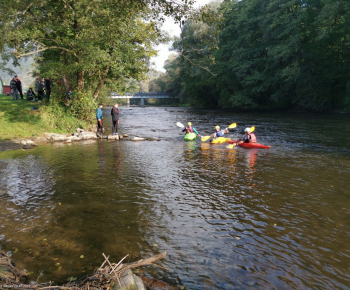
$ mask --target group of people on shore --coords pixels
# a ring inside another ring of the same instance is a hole
[[[35,88],[29,88],[26,94],[26,99],[29,101],[35,101],[37,97],[39,102],[43,102],[44,97],[47,104],[48,103],[50,99],[51,91],[51,78],[46,78],[48,79],[37,77],[35,81]],[[13,100],[19,100],[19,96],[23,101],[22,84],[20,80],[17,75],[15,76],[14,76],[10,83],[11,92],[12,94]]]
[[[115,103],[112,108],[111,110],[112,122],[112,135],[118,135],[119,116],[120,112],[117,103]],[[103,104],[100,103],[96,111],[97,129],[97,137],[104,136],[103,131],[103,116],[102,112]]]
[[[245,135],[241,138],[239,139],[238,144],[241,143],[257,143],[257,139],[254,133],[251,132],[251,128],[247,127],[244,131]],[[223,129],[222,130],[218,124],[216,127],[215,125],[215,131],[212,135],[213,138],[222,137],[229,132],[228,128]],[[185,127],[182,131],[186,134],[193,132],[199,135],[196,129],[193,127],[191,122],[188,122],[187,127]]]

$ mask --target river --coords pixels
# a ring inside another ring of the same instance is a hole
[[[157,262],[162,267],[150,266],[139,269],[137,274],[161,280],[186,289],[242,289],[246,288],[283,289],[350,289],[350,141],[350,116],[345,114],[239,113],[182,108],[136,107],[120,107],[121,115],[119,132],[141,137],[152,137],[161,140],[140,142],[103,140],[66,144],[49,144],[31,149],[0,152],[0,248],[11,255],[18,267],[31,273],[29,278],[43,282],[63,283],[71,277],[79,278],[93,272],[104,260],[102,253],[109,256],[112,262],[117,262],[129,253],[128,261],[134,261],[167,251],[166,258]],[[186,123],[190,120],[200,134],[207,135],[214,132],[214,125],[227,126],[236,121],[238,129],[230,134],[234,140],[245,127],[254,126],[258,142],[273,147],[266,149],[226,148],[226,144],[210,145],[199,140],[185,142],[176,122]],[[104,124],[110,126],[109,108],[105,108]]]

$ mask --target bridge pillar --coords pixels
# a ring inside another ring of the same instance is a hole
[[[127,105],[129,108],[130,104],[130,98],[127,98]]]
[[[140,98],[139,105],[140,106],[144,106],[144,98]]]

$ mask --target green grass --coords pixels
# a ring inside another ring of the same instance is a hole
[[[89,125],[67,114],[65,108],[56,105],[47,107],[44,103],[33,102],[25,100],[12,101],[12,96],[8,96],[0,94],[0,140],[9,140],[19,138],[42,136],[44,132],[63,133],[71,133],[75,128],[79,127],[83,128]],[[31,110],[32,106],[38,108],[38,110]]]

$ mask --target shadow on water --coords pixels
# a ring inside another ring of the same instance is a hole
[[[325,116],[315,115],[237,114],[178,108],[121,108],[120,133],[126,132],[131,136],[161,138],[160,142],[99,141],[42,146],[30,151],[8,151],[0,153],[0,248],[11,254],[18,267],[29,271],[34,281],[42,270],[44,275],[40,280],[62,283],[71,276],[80,277],[90,273],[103,262],[102,252],[111,256],[110,260],[118,261],[128,253],[132,261],[167,251],[167,258],[159,262],[167,271],[161,268],[149,267],[140,270],[139,274],[168,281],[176,285],[184,285],[189,289],[276,288],[321,288],[342,289],[350,287],[350,269],[348,265],[350,250],[348,243],[350,231],[350,197],[349,193],[350,145],[343,135],[350,133],[349,116],[329,115]],[[236,121],[238,128],[229,135],[235,140],[244,127],[255,125],[258,142],[273,146],[268,150],[237,148],[227,149],[225,144],[212,145],[199,141],[183,142],[181,130],[174,124],[178,121],[185,123],[190,120],[202,135],[212,134],[215,125],[226,126]],[[106,125],[109,121],[108,108],[104,111]],[[343,127],[343,133],[333,129]]]

